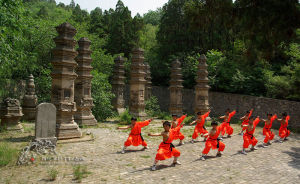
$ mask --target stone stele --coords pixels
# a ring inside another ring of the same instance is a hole
[[[54,144],[56,144],[57,139],[56,136],[56,108],[53,104],[49,103],[42,103],[37,106],[37,111],[35,125],[35,139],[38,140],[49,140]]]

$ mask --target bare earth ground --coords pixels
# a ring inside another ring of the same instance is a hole
[[[97,128],[84,129],[83,131],[90,131],[96,136],[94,141],[64,144],[58,144],[57,151],[61,157],[78,157],[83,158],[81,164],[86,165],[91,174],[82,180],[82,183],[188,183],[202,183],[206,182],[219,184],[224,183],[299,183],[300,179],[300,134],[291,134],[290,139],[282,143],[275,142],[267,148],[262,148],[261,146],[263,139],[262,132],[262,128],[256,128],[256,137],[259,141],[258,146],[259,149],[246,155],[240,154],[241,147],[243,142],[242,136],[237,134],[241,128],[237,125],[233,125],[235,130],[234,134],[231,138],[223,139],[226,146],[223,156],[215,158],[216,150],[211,151],[209,154],[211,158],[204,161],[198,159],[204,147],[204,143],[200,137],[200,142],[193,144],[189,143],[194,127],[195,126],[185,126],[182,130],[185,136],[185,145],[176,147],[181,151],[180,161],[183,164],[175,167],[171,167],[172,159],[160,162],[156,171],[150,171],[158,146],[161,141],[161,137],[149,137],[145,135],[149,132],[162,132],[161,121],[155,121],[142,130],[145,139],[149,145],[150,149],[141,152],[142,147],[130,147],[125,154],[120,154],[121,148],[128,135],[129,130],[124,131],[116,130],[117,124],[109,123],[103,123]],[[73,173],[73,162],[63,160],[54,163],[52,162],[37,163],[33,165],[25,166],[9,166],[0,168],[0,183],[75,183]],[[58,178],[53,182],[48,181],[48,169],[53,168],[59,171]],[[26,140],[24,143],[24,135],[19,135],[21,138],[4,138],[15,144],[27,145]],[[276,135],[275,139],[278,139],[278,131],[275,130]],[[177,140],[174,145],[178,144]]]

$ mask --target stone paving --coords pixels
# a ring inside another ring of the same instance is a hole
[[[121,148],[128,135],[128,131],[116,130],[117,125],[109,123],[105,124],[101,124],[101,128],[86,129],[83,131],[90,131],[96,136],[94,141],[65,144],[58,145],[57,152],[63,157],[81,157],[85,160],[81,163],[86,165],[91,174],[82,180],[82,183],[201,183],[206,182],[219,184],[245,183],[299,183],[300,179],[300,135],[296,134],[292,134],[289,140],[282,143],[275,142],[267,148],[262,148],[261,146],[263,139],[262,128],[256,128],[256,137],[259,141],[257,150],[244,155],[240,153],[243,141],[241,136],[236,134],[240,129],[238,125],[233,125],[235,131],[233,136],[224,140],[226,147],[222,157],[215,157],[216,149],[209,153],[210,158],[205,161],[198,160],[204,147],[204,143],[200,137],[200,141],[193,144],[189,143],[193,130],[194,126],[185,126],[182,131],[186,137],[184,145],[176,147],[181,151],[180,161],[183,165],[171,166],[172,159],[159,162],[157,171],[150,171],[158,146],[161,141],[161,137],[149,137],[145,135],[149,132],[162,132],[161,122],[157,122],[152,123],[142,131],[145,139],[149,145],[150,149],[142,151],[142,147],[129,147],[125,154],[120,154]],[[58,165],[47,165],[39,164],[28,166],[16,167],[18,166],[0,168],[0,183],[48,183],[47,176],[47,171],[51,168],[56,168],[59,172],[57,180],[51,183],[74,183],[72,172],[72,164],[68,162],[62,162]],[[279,131],[275,131],[277,136]],[[276,135],[275,140],[279,139]],[[177,140],[174,145],[178,144]]]

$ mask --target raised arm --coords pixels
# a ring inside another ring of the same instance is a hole
[[[277,115],[276,114],[272,116],[270,120],[270,121],[271,127],[273,122],[273,121],[277,119]]]
[[[182,116],[181,117],[177,119],[178,124],[177,125],[178,128],[180,125],[186,117],[188,115],[184,115]]]
[[[289,115],[286,117],[286,121],[289,121],[290,120],[290,116]]]
[[[251,109],[249,113],[248,118],[250,118],[253,112],[253,109]]]
[[[253,122],[254,127],[258,126],[257,125],[260,121],[259,117],[257,117]]]
[[[150,125],[149,124],[152,120],[153,119],[148,119],[150,120],[147,120],[143,122],[139,122],[139,123],[141,126],[142,127]]]
[[[208,112],[203,115],[202,115],[204,119],[208,117],[211,111],[209,110]]]
[[[230,122],[231,118],[235,115],[236,111],[235,109],[234,111],[232,111],[229,115],[229,116],[227,120],[227,122]]]
[[[229,118],[233,117],[235,115],[236,111],[235,109],[234,111],[233,111],[229,114]]]

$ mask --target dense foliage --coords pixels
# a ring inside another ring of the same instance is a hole
[[[112,115],[111,97],[113,97],[109,80],[112,72],[113,60],[113,54],[124,53],[128,56],[130,51],[135,45],[139,36],[138,31],[142,29],[142,21],[141,17],[132,18],[129,10],[119,1],[115,10],[110,10],[103,13],[101,9],[97,8],[90,13],[81,9],[79,5],[72,0],[70,5],[58,4],[53,0],[0,0],[0,64],[0,79],[1,85],[0,94],[1,98],[8,96],[19,98],[24,92],[21,80],[26,80],[30,73],[35,76],[36,90],[39,100],[39,102],[50,101],[51,81],[51,49],[55,47],[53,39],[57,34],[55,27],[66,21],[70,23],[77,29],[77,33],[74,39],[78,40],[82,37],[88,37],[92,42],[93,75],[92,85],[92,94],[94,99],[95,107],[93,110],[95,115],[98,120],[104,119]]]
[[[184,86],[188,88],[193,88],[195,84],[197,61],[199,54],[204,54],[208,57],[210,85],[214,91],[228,92],[270,97],[283,99],[300,100],[300,93],[299,86],[300,78],[299,74],[300,34],[300,6],[298,0],[288,0],[284,1],[272,0],[259,1],[249,0],[237,0],[234,2],[231,0],[169,0],[156,14],[152,11],[144,16],[148,22],[155,22],[151,26],[156,26],[155,20],[160,17],[156,38],[157,44],[152,46],[147,53],[147,59],[151,66],[153,82],[156,85],[168,85],[168,81],[170,74],[170,65],[174,58],[180,59],[183,68]],[[151,21],[148,17],[156,17]]]
[[[77,29],[76,40],[82,37],[87,37],[92,41],[93,77],[93,87],[92,92],[95,104],[94,113],[99,121],[113,114],[111,103],[112,96],[110,81],[113,64],[113,57],[117,54],[121,54],[128,58],[125,64],[128,77],[130,61],[130,52],[134,47],[139,46],[145,49],[145,59],[151,67],[153,85],[167,85],[170,74],[170,63],[177,57],[182,63],[185,88],[194,88],[197,68],[197,60],[202,53],[206,54],[207,58],[210,83],[212,90],[217,91],[246,94],[284,99],[300,100],[300,8],[298,0],[267,0],[263,1],[249,0],[189,0],[170,0],[163,7],[140,16],[139,14],[133,17],[129,9],[119,0],[115,8],[103,11],[98,7],[90,12],[84,10],[73,0],[67,5],[61,3],[57,4],[54,0],[0,0],[0,99],[9,96],[19,98],[24,91],[22,80],[26,80],[30,73],[35,76],[36,90],[40,102],[50,101],[51,79],[51,49],[55,47],[53,39],[57,34],[55,27],[66,21],[70,23]]]

